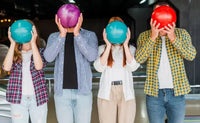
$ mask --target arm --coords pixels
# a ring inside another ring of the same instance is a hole
[[[84,32],[82,33],[81,33],[78,35],[74,37],[74,40],[78,47],[80,51],[87,60],[90,61],[90,62],[95,60],[98,54],[98,44],[96,34],[93,32]],[[87,34],[88,33],[90,34]]]
[[[154,41],[149,37],[147,37],[147,36],[149,32],[145,32],[141,34],[140,33],[138,40],[137,39],[137,44],[136,57],[135,57],[137,62],[140,63],[140,64],[145,62],[148,58],[153,49],[153,47],[155,43],[155,41]]]
[[[49,62],[53,62],[51,61],[55,60],[56,57],[60,51],[63,45],[64,45],[65,37],[62,37],[58,34],[60,33],[54,33],[50,35],[48,39],[46,49],[45,47],[44,55],[45,59]]]
[[[38,35],[35,27],[34,25],[32,30],[34,30],[30,33],[32,34],[31,45],[33,53],[33,57],[34,65],[36,70],[41,70],[43,68],[43,64],[42,59],[39,52],[38,48],[36,44],[36,42]]]
[[[156,41],[156,39],[158,36],[160,31],[164,30],[164,28],[160,28],[159,30],[160,23],[159,22],[156,26],[156,19],[154,22],[151,18],[150,26],[151,24],[151,32],[149,31],[144,32],[141,34],[139,36],[137,43],[138,49],[137,47],[136,56],[136,61],[139,63],[144,63],[148,58],[153,49],[153,47]]]
[[[11,44],[6,56],[3,63],[3,70],[8,71],[10,71],[12,68],[13,63],[14,51],[16,43],[12,38],[11,36],[10,27],[9,28],[8,33],[8,37],[10,41]]]
[[[106,69],[107,65],[107,60],[104,61],[106,63],[102,64],[103,61],[101,59],[104,59],[103,56],[104,58],[107,53],[104,52],[106,52],[105,48],[108,46],[102,45],[100,46],[99,47],[98,54],[98,58],[95,60],[93,64],[96,71],[97,69],[98,72],[102,72]]]
[[[100,46],[99,49],[99,54],[98,52],[99,56],[98,59],[94,62],[94,66],[97,71],[99,72],[103,72],[107,66],[107,63],[109,55],[111,51],[112,44],[108,41],[107,36],[105,29],[103,31],[103,38],[106,44],[106,46],[104,45]]]
[[[136,49],[136,48],[131,45],[130,46],[125,48],[126,47],[124,47],[126,58],[126,68],[130,71],[132,72],[137,70],[139,68],[140,64],[136,62],[135,58],[134,57]]]
[[[191,38],[188,32],[184,29],[182,31],[181,29],[180,37],[175,36],[177,37],[175,39],[172,43],[174,46],[182,56],[184,58],[187,60],[191,61],[195,58],[196,54],[196,50],[194,46],[192,45]]]
[[[80,29],[81,29],[82,24],[83,20],[83,16],[81,12],[78,22],[74,28],[74,40],[78,47],[80,51],[87,60],[90,61],[90,62],[95,60],[98,54],[97,47],[98,49],[98,43],[96,35],[94,32],[88,32],[90,31],[86,32],[86,31],[81,33]]]
[[[131,35],[130,30],[128,27],[127,36],[127,37],[124,43],[123,44],[124,49],[125,53],[126,61],[126,68],[131,71],[133,71],[137,70],[137,68],[141,65],[136,62],[134,57],[135,51],[136,50],[135,47],[134,47],[130,45],[130,46],[129,48],[128,44],[130,40]]]
[[[55,60],[56,56],[57,56],[61,49],[64,44],[65,38],[67,33],[67,29],[62,26],[60,21],[61,20],[57,18],[57,15],[55,15],[55,22],[59,30],[59,33],[54,33],[49,36],[46,48],[44,52],[44,55],[45,59],[49,62],[53,62],[51,61]]]

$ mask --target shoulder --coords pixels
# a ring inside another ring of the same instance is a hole
[[[81,28],[80,33],[83,34],[96,35],[95,32]]]
[[[129,45],[129,48],[132,53],[135,53],[136,49],[133,45]]]
[[[49,38],[54,38],[59,36],[59,32],[54,32],[53,34],[52,32],[49,36]]]
[[[186,29],[180,28],[175,28],[175,33],[188,33]]]
[[[151,31],[152,30],[147,30],[141,33],[140,34],[139,36],[146,36],[150,35]]]
[[[104,44],[105,45],[100,45],[98,48],[98,53],[101,54],[104,52],[106,45]]]
[[[133,45],[129,45],[130,50],[134,51],[133,50],[135,51],[136,49]]]

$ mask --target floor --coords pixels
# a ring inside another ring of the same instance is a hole
[[[146,109],[145,100],[145,96],[143,92],[143,87],[135,87],[136,101],[136,107],[137,109],[135,123],[148,123],[148,119]],[[200,118],[200,100],[186,100],[186,116],[199,116]],[[92,116],[91,123],[99,123],[98,120],[97,103],[97,99],[98,85],[94,85],[96,86],[93,86],[93,105]],[[55,109],[53,97],[51,94],[50,100],[48,104],[48,123],[57,123],[56,119],[55,110]],[[200,123],[200,122],[199,118],[198,120],[185,120],[185,123]]]

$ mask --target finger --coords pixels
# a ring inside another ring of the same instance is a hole
[[[36,30],[35,26],[32,27],[33,33],[37,32],[36,31]]]
[[[155,20],[153,23],[153,27],[155,27],[157,21]]]
[[[158,29],[160,25],[160,24],[159,22],[156,26],[156,29]]]
[[[163,31],[163,32],[168,34],[169,32],[170,34],[170,31],[164,30]]]
[[[128,26],[127,32],[127,36],[130,37],[131,34],[130,29]]]
[[[106,29],[104,27],[103,34],[106,34]]]
[[[175,29],[176,25],[173,21],[173,26]]]
[[[81,27],[81,25],[83,21],[83,17],[82,12],[79,17],[78,23]]]
[[[8,29],[8,32],[10,32],[10,26]]]
[[[55,14],[55,23],[58,24],[57,14]]]
[[[173,28],[177,27],[176,26],[176,25],[173,21]]]
[[[31,32],[32,38],[34,34],[32,30]]]
[[[151,17],[150,24],[151,26],[153,22],[153,19]]]
[[[168,27],[166,26],[165,26],[164,28],[168,31],[172,30]]]
[[[168,25],[168,26],[171,30],[173,27],[173,25],[169,24]]]
[[[60,17],[58,20],[58,23],[60,26],[61,22]]]
[[[83,16],[81,12],[79,19],[80,17],[80,20],[83,20]]]
[[[157,30],[160,31],[161,31],[165,29],[164,27],[159,29]]]

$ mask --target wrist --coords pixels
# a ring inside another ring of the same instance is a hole
[[[13,48],[15,48],[15,43],[11,43],[10,47]]]
[[[59,37],[66,37],[66,33],[62,33],[62,31],[59,35],[61,36]]]
[[[112,45],[110,44],[106,44],[106,48],[110,49]]]
[[[74,33],[74,36],[78,36],[80,34],[78,33]]]
[[[128,44],[124,43],[126,44],[123,44],[124,48],[128,47]]]
[[[174,42],[176,38],[175,33],[170,40],[172,41],[170,42]]]

